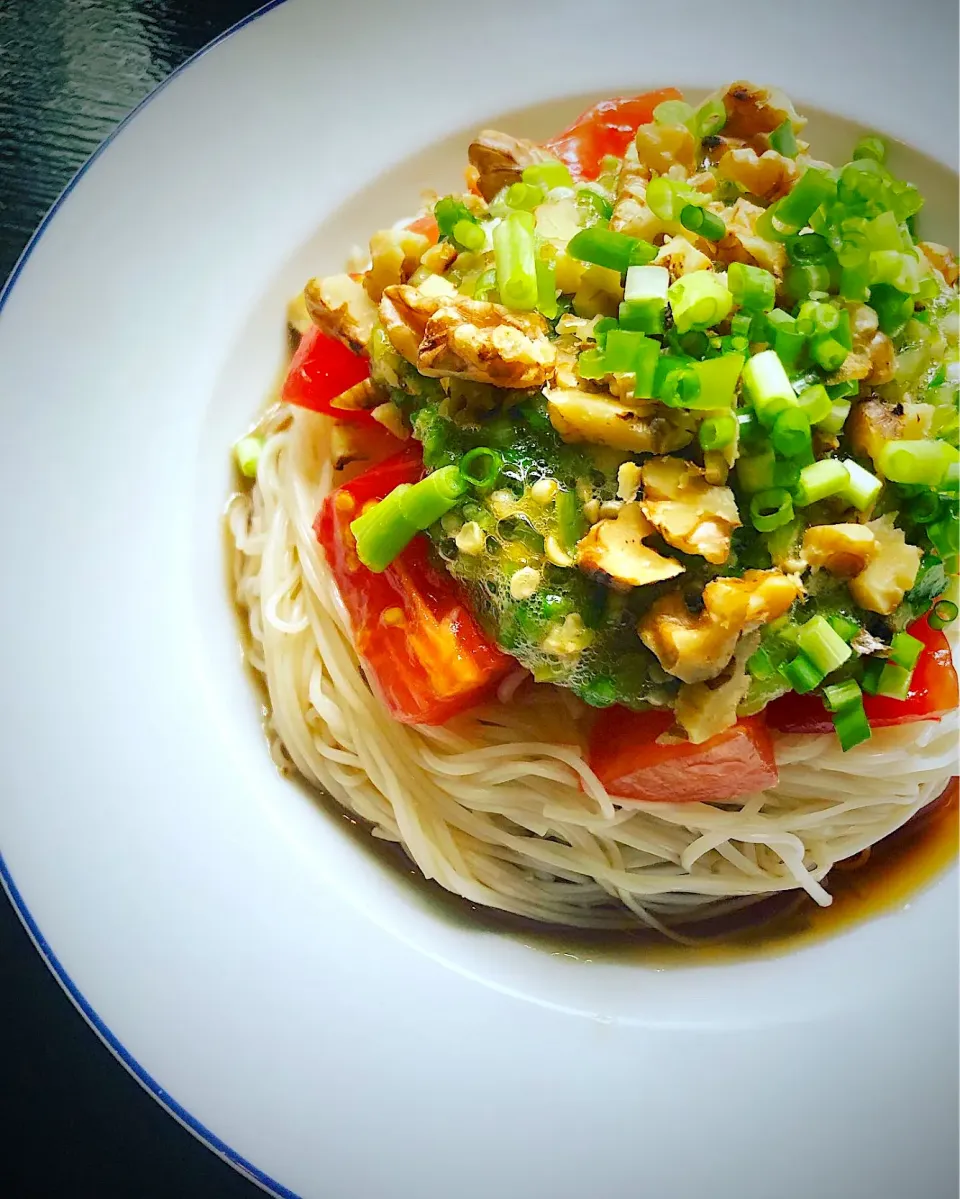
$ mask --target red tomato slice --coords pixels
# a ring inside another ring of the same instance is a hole
[[[575,178],[595,179],[599,175],[601,161],[605,155],[622,156],[639,126],[653,120],[653,110],[665,100],[683,100],[682,93],[674,88],[666,88],[631,98],[615,98],[600,102],[580,115],[568,128],[544,143],[544,147],[566,164]]]
[[[913,672],[910,689],[905,700],[869,695],[864,695],[864,708],[871,728],[888,727],[921,720],[938,719],[959,705],[958,679],[949,644],[943,632],[931,628],[926,616],[910,625],[908,633],[924,642],[924,648]],[[768,705],[764,712],[769,725],[781,732],[818,734],[832,732],[834,728],[831,717],[818,696],[790,693]]]
[[[281,394],[283,400],[344,421],[369,422],[373,419],[368,411],[337,408],[332,402],[345,391],[366,379],[370,376],[369,362],[338,340],[325,334],[315,327],[311,327],[303,336],[290,364]]]
[[[356,649],[367,664],[393,717],[404,723],[440,724],[486,697],[514,662],[490,641],[473,616],[453,578],[429,561],[427,540],[419,535],[383,573],[373,573],[359,562],[349,524],[369,501],[381,499],[399,484],[418,481],[423,472],[419,445],[413,445],[332,492],[325,500],[313,527],[332,571],[351,623]]]
[[[674,724],[673,713],[654,711],[636,713],[623,708],[611,708],[599,717],[592,732],[588,753],[588,763],[612,795],[641,800],[670,802],[721,801],[774,786],[778,780],[772,740],[761,717],[741,719],[737,724],[698,746],[686,741],[660,745],[656,740]]]

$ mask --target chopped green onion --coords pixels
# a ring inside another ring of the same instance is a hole
[[[743,370],[743,380],[745,391],[761,422],[768,427],[772,425],[778,413],[796,405],[796,396],[785,369],[775,351],[767,350],[755,355],[748,360]]]
[[[839,296],[848,301],[866,301],[870,294],[868,265],[864,263],[851,266],[844,266],[841,271],[839,286]]]
[[[558,540],[563,550],[568,554],[572,554],[578,542],[586,530],[586,522],[576,494],[571,490],[559,489],[554,500],[558,532]]]
[[[855,621],[839,613],[827,617],[828,622],[837,634],[843,638],[843,640],[849,643],[861,632],[861,626]]]
[[[856,143],[852,156],[853,160],[864,159],[872,159],[881,164],[886,160],[886,146],[881,138],[874,136],[866,136]]]
[[[837,339],[829,335],[815,337],[810,346],[811,357],[824,371],[831,373],[839,369],[847,359],[848,351]]]
[[[810,425],[817,425],[828,418],[832,414],[833,404],[823,384],[816,384],[805,389],[797,398],[797,403],[800,410],[806,417]]]
[[[929,626],[936,630],[941,630],[956,620],[960,611],[957,604],[951,601],[942,600],[935,604],[928,617]]]
[[[585,216],[584,225],[592,225],[599,221],[608,221],[612,214],[613,206],[611,202],[589,186],[581,186],[577,188],[576,199],[577,208]]]
[[[654,122],[660,125],[686,125],[695,115],[695,111],[691,105],[681,100],[669,100],[662,102],[653,109],[653,116]]]
[[[756,529],[761,532],[769,532],[789,523],[794,518],[793,506],[790,494],[783,487],[759,491],[752,498],[750,504],[751,521]]]
[[[765,436],[765,432],[753,411],[749,409],[740,409],[735,413],[739,428],[739,443],[748,445],[756,442]]]
[[[700,206],[706,204],[709,198],[705,193],[698,191],[685,182],[670,179],[665,176],[657,176],[650,181],[646,188],[645,201],[652,213],[662,221],[678,221],[683,208],[688,205]]]
[[[754,321],[754,317],[749,313],[744,311],[736,314],[730,318],[730,327],[732,335],[741,337],[748,341],[752,340],[752,336]]]
[[[495,292],[497,288],[497,280],[495,268],[490,268],[480,273],[477,279],[474,287],[473,298],[477,300],[484,300],[491,292]]]
[[[841,747],[844,752],[870,739],[871,735],[871,730],[861,697],[858,702],[850,702],[839,710],[833,713],[833,722]]]
[[[538,296],[536,305],[539,312],[548,319],[554,319],[560,312],[557,296],[556,273],[554,265],[546,260],[538,256],[535,262],[535,268]]]
[[[822,235],[815,233],[804,233],[791,238],[787,241],[787,253],[790,260],[793,264],[801,266],[809,265],[814,266],[826,264],[831,255],[831,249],[829,243]]]
[[[501,455],[495,450],[488,447],[478,447],[468,451],[460,460],[459,467],[461,475],[466,483],[475,488],[483,490],[492,487],[498,478],[503,462]]]
[[[747,670],[751,677],[760,681],[767,681],[774,676],[776,670],[766,649],[761,645],[748,659],[746,665]]]
[[[836,494],[843,492],[849,484],[850,477],[846,468],[842,463],[834,459],[823,459],[805,467],[801,471],[795,499],[797,506],[805,507]]]
[[[445,196],[438,200],[434,207],[434,215],[437,222],[440,238],[449,238],[453,233],[454,227],[461,221],[476,224],[478,219],[466,206],[463,202],[456,199],[452,196]]]
[[[863,691],[871,695],[876,695],[878,690],[880,678],[885,662],[884,658],[872,657],[865,663],[861,685]]]
[[[777,459],[774,464],[773,471],[773,486],[780,488],[794,489],[799,481],[801,470],[804,462],[799,459]]]
[[[706,101],[697,109],[692,122],[694,126],[692,131],[699,140],[716,135],[725,125],[727,118],[726,109],[721,99],[713,98]]]
[[[567,245],[567,254],[578,260],[609,268],[624,274],[631,265],[642,265],[651,261],[658,253],[657,248],[650,243],[597,225],[577,232]]]
[[[785,457],[794,457],[810,449],[811,443],[810,421],[800,407],[791,407],[783,410],[775,418],[771,432],[771,440],[776,452]]]
[[[830,272],[826,266],[820,265],[794,265],[788,268],[784,280],[784,291],[793,301],[800,301],[804,300],[814,293],[824,293],[829,290],[831,281]]]
[[[847,679],[842,682],[824,687],[823,693],[823,703],[831,713],[836,713],[851,705],[862,704],[862,692],[858,683],[852,679]]]
[[[591,349],[581,352],[577,360],[578,373],[583,380],[601,380],[608,374],[604,353],[601,349]]]
[[[851,410],[851,403],[845,399],[833,402],[830,414],[821,420],[819,427],[826,433],[833,435],[839,434],[842,430]]]
[[[699,427],[698,434],[699,443],[702,449],[708,452],[722,450],[733,443],[737,436],[738,427],[736,417],[731,413],[724,413],[715,417],[709,417],[703,420]]]
[[[256,476],[259,459],[264,445],[264,440],[256,436],[247,436],[239,440],[234,447],[235,458],[240,471],[246,478],[252,478]]]
[[[770,147],[775,151],[788,158],[796,158],[798,153],[798,146],[792,122],[788,118],[768,135]]]
[[[804,653],[799,653],[791,660],[780,667],[780,672],[792,688],[799,694],[806,694],[815,689],[823,680],[825,675]]]
[[[601,317],[596,323],[593,330],[595,339],[601,347],[605,346],[606,336],[610,331],[619,327],[617,320],[611,317]]]
[[[785,234],[797,234],[809,221],[814,212],[826,201],[832,199],[836,193],[836,184],[829,173],[815,168],[808,168],[789,194],[777,202],[766,211],[772,228]]]
[[[876,694],[900,700],[905,700],[909,693],[912,675],[912,670],[898,665],[891,661],[886,663],[883,667],[878,680]]]
[[[840,311],[832,305],[820,301],[808,300],[801,304],[797,314],[796,323],[797,330],[805,336],[810,337],[833,333],[838,327],[840,323]]]
[[[645,344],[656,344],[639,332],[617,328],[609,330],[604,351],[604,359],[607,373],[631,373],[635,371],[637,359]]]
[[[494,230],[493,238],[497,285],[501,301],[508,308],[520,311],[528,311],[535,308],[539,294],[536,271],[536,257],[532,215],[526,212],[513,212],[500,222]]]
[[[505,202],[512,209],[531,211],[544,201],[544,192],[542,188],[529,182],[519,181],[512,184],[506,189]]]
[[[683,407],[693,404],[700,395],[700,381],[694,369],[695,363],[689,360],[663,355],[658,361],[654,386],[656,395],[663,403],[673,407]],[[711,409],[717,405],[711,404]]]
[[[706,358],[711,348],[711,339],[705,331],[699,330],[692,330],[684,334],[676,337],[677,344],[684,354],[702,361]],[[731,343],[736,339],[730,338]]]
[[[486,243],[486,234],[479,224],[474,221],[460,220],[455,223],[451,232],[452,239],[465,250],[475,253],[481,251]]]
[[[907,670],[913,670],[924,648],[924,642],[904,631],[895,634],[891,641],[889,652],[889,658],[897,665]]]
[[[758,492],[773,488],[775,459],[772,449],[766,448],[755,454],[741,454],[736,461],[737,478],[741,488],[747,493]]]
[[[645,333],[660,333],[664,331],[668,289],[670,285],[670,275],[665,267],[649,266],[631,266],[627,269],[624,291],[624,299],[619,308],[620,323],[625,328]]]
[[[704,270],[691,273],[676,280],[669,288],[668,297],[676,328],[680,334],[695,328],[706,328],[717,325],[729,315],[733,302],[732,294],[719,277],[711,271]]]
[[[721,240],[726,235],[726,227],[721,218],[707,209],[694,205],[687,205],[682,208],[680,215],[680,221],[684,228],[708,240],[715,241]]]
[[[730,264],[727,274],[728,285],[738,307],[747,312],[769,312],[774,308],[776,300],[776,279],[772,273],[762,268],[741,263],[735,262]]]
[[[402,552],[417,533],[427,528],[453,507],[462,496],[467,486],[458,467],[450,465],[435,471],[416,484],[401,484],[351,523],[350,528],[356,540],[357,554],[361,562],[370,570],[380,573]]]
[[[744,367],[745,359],[743,354],[732,352],[717,357],[691,363],[691,368],[696,376],[699,384],[699,392],[688,402],[688,406],[700,409],[717,409],[733,407],[736,397],[736,386]]]
[[[848,503],[859,511],[864,511],[873,505],[879,495],[883,485],[880,479],[851,459],[845,459],[842,464],[848,473],[848,481],[841,494]]]
[[[797,643],[799,647],[814,664],[825,675],[838,668],[852,656],[853,651],[842,638],[836,633],[823,616],[816,615],[799,629],[797,636]]]
[[[827,393],[834,402],[844,399],[851,396],[857,396],[859,392],[859,382],[856,380],[848,380],[835,384],[830,384],[826,385]]]
[[[655,381],[660,358],[660,344],[652,338],[646,337],[639,346],[634,363],[635,381],[634,398],[653,398],[655,394]]]
[[[547,191],[560,187],[571,187],[573,182],[568,168],[564,163],[557,161],[546,161],[529,165],[522,170],[522,179],[524,183],[540,187]]]
[[[895,482],[909,484],[920,484],[937,487],[946,473],[950,464],[957,456],[957,449],[940,440],[890,440],[882,446],[876,460],[877,467],[885,477]]]
[[[900,333],[914,312],[915,305],[912,297],[902,295],[897,289],[887,284],[877,283],[870,288],[869,299],[870,305],[878,314],[880,331],[892,337]]]

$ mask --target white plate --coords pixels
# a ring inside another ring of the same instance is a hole
[[[2,498],[8,521],[4,591],[3,878],[12,898],[64,986],[118,1056],[187,1125],[272,1191],[307,1196],[537,1197],[791,1199],[795,1196],[951,1194],[956,1112],[956,875],[950,874],[900,912],[783,958],[665,970],[553,955],[451,918],[367,852],[345,823],[275,774],[266,753],[226,598],[218,517],[228,484],[226,447],[256,408],[281,359],[284,302],[310,272],[339,267],[344,245],[411,208],[421,184],[455,183],[466,132],[515,107],[510,127],[537,136],[577,111],[585,97],[675,82],[704,87],[743,75],[775,80],[796,98],[906,139],[955,165],[954,35],[934,3],[782,5],[760,3],[641,5],[356,3],[336,8],[292,0],[240,28],[157,92],[70,186],[16,270],[0,316],[0,391],[6,408]]]

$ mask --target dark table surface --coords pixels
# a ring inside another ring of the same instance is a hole
[[[6,1199],[91,1195],[167,1199],[198,1195],[243,1199],[262,1194],[178,1125],[111,1056],[69,1001],[28,938],[12,906],[0,896],[0,1193]],[[0,279],[5,279],[37,224],[78,167],[144,95],[199,48],[260,5],[245,0],[0,0]]]

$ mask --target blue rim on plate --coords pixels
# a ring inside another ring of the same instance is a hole
[[[0,882],[32,941],[66,994],[104,1044],[136,1080],[185,1128],[250,1181],[282,1199],[299,1199],[297,1194],[257,1168],[182,1107],[139,1063],[109,1029],[70,978],[30,913],[0,852]],[[177,67],[145,96],[104,140],[76,172],[47,212],[25,246],[0,292],[0,313],[19,276],[47,227],[84,174],[114,140],[169,83],[214,47],[271,10],[281,5],[285,0],[267,0],[263,5],[224,31]]]

